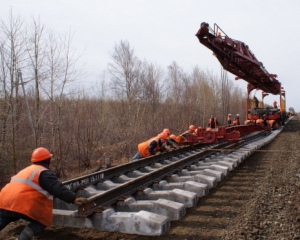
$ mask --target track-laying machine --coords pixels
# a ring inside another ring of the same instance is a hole
[[[202,44],[213,51],[213,55],[217,58],[223,67],[223,68],[236,76],[235,80],[242,79],[248,82],[247,89],[246,115],[247,123],[254,123],[259,119],[266,117],[267,120],[274,121],[279,125],[285,124],[286,116],[285,92],[283,89],[280,82],[276,79],[277,75],[275,74],[270,74],[264,67],[262,62],[258,61],[255,56],[244,42],[232,39],[215,23],[212,29],[207,22],[202,22],[196,35],[200,42]],[[279,96],[279,106],[264,106],[263,99],[270,94]],[[250,94],[252,90],[262,90],[262,100],[260,104],[255,96],[250,100]]]

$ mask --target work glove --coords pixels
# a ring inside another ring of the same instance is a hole
[[[74,204],[75,204],[79,205],[88,203],[88,199],[86,198],[77,198],[74,200]]]
[[[156,155],[160,155],[162,153],[159,151],[154,154]]]

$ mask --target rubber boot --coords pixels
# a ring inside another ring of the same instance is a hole
[[[18,240],[31,240],[34,235],[34,234],[33,230],[29,227],[27,226],[21,233],[19,237],[18,236]]]

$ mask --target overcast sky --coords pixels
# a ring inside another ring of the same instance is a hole
[[[213,71],[216,74],[220,75],[220,64],[209,49],[200,44],[195,35],[201,22],[207,22],[212,26],[216,22],[229,37],[243,42],[247,44],[258,60],[262,62],[269,73],[277,74],[279,80],[286,91],[287,108],[294,107],[296,111],[300,113],[300,82],[299,78],[300,62],[300,29],[300,0],[253,0],[249,1],[231,0],[111,0],[1,0],[0,16],[1,20],[7,20],[11,8],[14,15],[18,15],[29,23],[31,17],[40,17],[41,23],[55,32],[63,34],[70,30],[75,33],[73,43],[79,53],[84,52],[82,59],[86,64],[86,69],[91,75],[88,82],[92,84],[106,67],[111,60],[109,53],[113,51],[114,46],[122,40],[127,40],[130,44],[138,58],[157,64],[165,69],[174,61],[187,72],[191,72],[192,68],[196,66]],[[246,91],[246,83],[243,79],[234,82]],[[270,96],[265,98],[265,102],[271,104],[278,96]],[[234,79],[233,75],[229,74],[230,79]]]

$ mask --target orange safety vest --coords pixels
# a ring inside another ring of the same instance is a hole
[[[239,118],[236,118],[233,122],[234,125],[239,125]]]
[[[10,182],[1,190],[0,195],[0,209],[3,209],[23,214],[37,221],[46,226],[51,226],[53,215],[52,211],[53,207],[53,196],[42,188],[39,183],[39,177],[41,172],[49,169],[39,165],[34,164],[22,170],[14,176],[12,177]]]
[[[218,127],[217,126],[217,120],[214,116],[214,128]],[[211,129],[211,117],[209,120],[209,126]]]
[[[264,120],[262,119],[257,119],[256,122],[256,124],[260,124],[263,123]]]
[[[150,143],[154,140],[157,142],[157,146],[155,150],[157,153],[160,149],[159,142],[160,137],[159,136],[155,136],[157,137],[154,137],[149,140],[139,144],[138,147],[138,151],[141,157],[142,158],[144,158],[152,155],[151,154],[149,151],[149,147]]]
[[[251,120],[245,120],[244,125],[249,125],[247,124],[251,123]]]
[[[275,129],[276,128],[278,128],[278,126],[275,120],[269,120],[269,124],[272,128],[274,124]]]
[[[257,123],[256,122],[256,120],[245,120],[244,125],[253,124]]]
[[[183,136],[179,135],[176,137],[176,141],[179,145],[183,145],[185,140]]]

